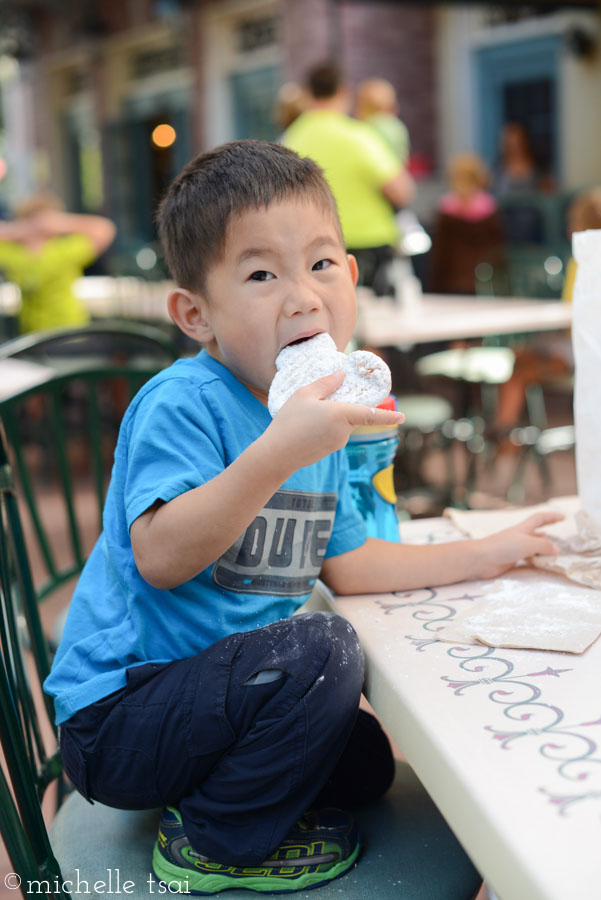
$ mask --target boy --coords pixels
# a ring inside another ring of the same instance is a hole
[[[554,550],[537,529],[559,517],[538,515],[492,539],[423,548],[366,540],[364,527],[350,500],[344,445],[356,425],[400,422],[397,412],[323,401],[344,379],[340,372],[298,390],[272,420],[267,409],[267,395],[280,348],[325,330],[343,350],[354,330],[356,263],[345,253],[334,201],[319,167],[279,145],[241,140],[192,160],[172,185],[159,210],[159,229],[177,286],[167,299],[173,321],[204,349],[196,358],[181,360],[151,380],[133,400],[121,426],[101,536],[81,576],[47,688],[54,697],[66,772],[85,797],[131,809],[165,806],[152,862],[158,878],[206,894],[237,886],[272,892],[306,889],[328,881],[352,867],[360,848],[351,814],[322,806],[348,806],[380,796],[392,780],[391,750],[372,716],[357,716],[363,673],[362,653],[352,628],[340,617],[323,613],[290,616],[307,598],[318,574],[337,592],[386,591],[497,575],[522,557]],[[375,773],[365,789],[351,781],[360,759],[362,773]]]

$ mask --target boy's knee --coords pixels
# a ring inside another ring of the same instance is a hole
[[[364,663],[363,652],[354,629],[345,619],[332,613],[312,612],[292,617],[248,634],[244,641],[244,651],[235,662],[236,670],[233,683],[242,684],[247,688],[261,685],[267,690],[270,682],[275,690],[284,685],[287,677],[292,677],[305,692],[324,681],[338,683],[351,695],[361,690],[364,674]]]
[[[303,640],[307,653],[311,654],[313,646],[317,648],[329,647],[329,659],[330,665],[336,665],[348,669],[349,677],[352,671],[359,672],[362,679],[364,668],[364,660],[362,648],[355,630],[347,620],[337,614],[319,611],[303,614],[293,618],[299,622],[299,628],[303,633]]]

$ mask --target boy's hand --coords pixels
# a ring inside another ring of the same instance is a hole
[[[350,434],[356,427],[364,425],[394,426],[404,422],[403,414],[395,411],[383,410],[356,404],[327,401],[326,399],[344,380],[344,373],[340,371],[323,377],[296,391],[282,407],[265,433],[280,453],[285,453],[288,460],[295,470],[311,464],[346,445]]]
[[[490,578],[500,575],[512,568],[519,560],[537,555],[556,555],[559,551],[550,538],[540,531],[544,526],[563,520],[565,515],[557,512],[539,512],[528,517],[521,523],[479,540],[480,550],[477,577]]]

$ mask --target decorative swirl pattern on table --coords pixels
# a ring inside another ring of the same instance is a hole
[[[406,602],[392,603],[377,599],[377,603],[387,615],[393,613],[396,609],[411,606],[420,607],[412,616],[419,622],[425,622],[421,627],[432,634],[442,629],[444,623],[452,620],[457,611],[451,604],[462,601],[471,601],[481,598],[481,594],[466,594],[447,600],[437,599],[438,593],[433,587],[419,590],[402,593],[397,593],[393,595]],[[417,646],[418,651],[423,651],[427,645],[439,642],[434,637],[427,639],[406,635],[408,639]],[[420,600],[416,598],[423,595]]]
[[[601,717],[571,725],[565,722],[565,712],[557,705],[544,701],[543,689],[531,679],[558,678],[573,669],[547,667],[544,671],[517,673],[513,663],[499,654],[499,648],[474,645],[456,646],[448,644],[447,657],[456,661],[464,677],[445,675],[440,677],[458,698],[468,690],[483,686],[489,690],[487,699],[503,708],[503,715],[514,725],[500,730],[489,725],[484,726],[502,750],[509,750],[519,740],[539,740],[538,751],[542,757],[554,763],[556,773],[568,782],[582,783],[600,771],[601,755],[599,745],[592,737],[577,730],[601,726]],[[478,599],[482,594],[466,593],[444,598],[434,587],[420,590],[394,594],[395,602],[378,598],[374,601],[386,615],[393,615],[397,610],[415,607],[412,617],[426,635],[404,635],[419,652],[424,652],[429,646],[439,643],[433,635],[456,615],[457,605]],[[562,817],[576,805],[588,801],[601,801],[601,790],[560,793],[538,787]]]

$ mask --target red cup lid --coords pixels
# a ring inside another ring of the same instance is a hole
[[[377,408],[387,410],[396,411],[396,401],[395,396],[391,394],[381,403],[379,404]]]

